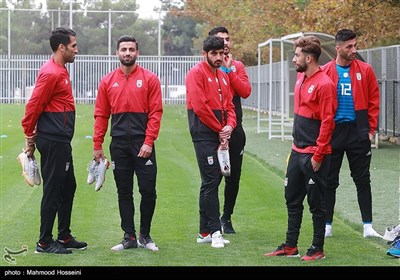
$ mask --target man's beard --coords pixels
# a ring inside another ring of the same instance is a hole
[[[222,64],[222,61],[220,60],[218,60],[214,61],[214,62],[210,59],[209,59],[207,55],[207,60],[208,64],[215,68],[219,68]],[[218,65],[217,62],[217,61],[218,61]]]
[[[230,48],[226,46],[224,49],[224,55],[228,55],[230,52]]]
[[[307,64],[301,64],[303,65],[298,65],[298,67],[296,69],[297,72],[301,72],[301,73],[306,71],[307,69]]]
[[[122,58],[120,60],[121,64],[125,66],[131,66],[135,64],[136,62],[136,57],[133,57],[131,60],[127,61]]]

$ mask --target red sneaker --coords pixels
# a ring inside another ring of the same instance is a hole
[[[290,247],[285,244],[285,243],[282,243],[276,250],[270,253],[265,253],[264,256],[278,256],[295,257],[300,257],[300,255],[297,247]]]
[[[319,248],[315,246],[311,246],[307,251],[306,255],[301,258],[301,260],[308,261],[312,261],[320,259],[324,259],[325,257],[325,256],[322,249],[319,249]]]

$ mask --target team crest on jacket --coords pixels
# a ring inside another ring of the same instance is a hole
[[[358,72],[356,74],[356,79],[360,81],[362,78],[361,74],[362,73]]]
[[[213,165],[214,162],[213,157],[214,156],[209,156],[207,157],[208,163],[209,165]]]
[[[143,83],[142,80],[137,80],[136,82],[136,86],[139,88],[141,88]]]
[[[313,91],[315,87],[314,85],[311,85],[308,90],[308,92],[310,95]]]
[[[231,67],[231,70],[234,72],[236,72],[236,68],[233,64]]]

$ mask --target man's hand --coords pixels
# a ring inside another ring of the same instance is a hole
[[[143,144],[137,156],[139,157],[146,158],[150,157],[150,156],[152,152],[152,146],[145,144]]]
[[[36,133],[31,136],[25,136],[26,141],[26,145],[24,151],[28,157],[32,157],[34,154],[36,148],[35,147],[36,137]]]
[[[105,155],[104,154],[103,149],[99,149],[101,150],[94,150],[93,153],[93,157],[97,163],[99,163],[101,158],[103,160],[105,159]]]
[[[34,154],[36,147],[35,149],[35,145],[28,145],[28,143],[24,149],[24,153],[25,152],[28,158],[31,158]]]
[[[317,172],[320,168],[322,164],[322,162],[319,162],[315,161],[312,157],[311,159],[311,164],[314,172]]]
[[[224,140],[220,139],[220,148],[221,150],[225,150],[229,149],[229,142],[228,140]]]
[[[225,125],[219,133],[219,138],[222,140],[228,140],[230,137],[233,130],[232,126],[228,125],[226,127]]]
[[[230,53],[225,55],[224,54],[224,58],[223,61],[222,66],[226,67],[227,69],[231,68],[233,60],[232,54]]]
[[[369,140],[372,141],[374,136],[374,134],[369,133]]]

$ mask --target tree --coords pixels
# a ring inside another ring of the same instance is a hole
[[[167,11],[166,15],[163,19],[162,30],[162,35],[163,55],[192,55],[196,54],[193,50],[193,38],[197,38],[196,27],[195,29],[197,23],[191,16],[186,16],[182,13],[183,9],[183,2],[178,0],[179,1],[167,0],[161,0],[162,4],[162,10]]]
[[[111,45],[111,55],[115,52],[115,43],[120,36],[127,34],[132,35],[139,41],[142,55],[156,55],[158,51],[156,42],[158,33],[157,20],[147,20],[138,19],[136,0],[87,0],[83,1],[73,1],[72,10],[72,27],[77,33],[79,54],[102,55],[109,54],[109,41]],[[70,27],[70,0],[57,1],[47,0],[47,10],[39,10],[32,1],[16,1],[11,12],[10,24],[11,34],[11,54],[51,54],[48,40],[51,30],[59,26]],[[1,13],[0,46],[0,54],[8,54],[8,11],[3,0]],[[109,17],[111,13],[111,40],[109,40]]]
[[[234,54],[247,65],[257,65],[257,50],[258,44],[272,38],[279,38],[285,35],[300,32],[319,32],[334,35],[338,29],[347,27],[354,30],[359,36],[359,45],[361,49],[400,43],[400,0],[327,0],[323,1],[301,0],[219,0],[217,5],[213,0],[186,0],[183,13],[196,19],[204,24],[203,34],[198,34],[198,39],[204,38],[208,30],[217,25],[225,25],[231,33],[231,37],[234,42]]]
[[[164,55],[194,55],[193,50],[193,42],[192,38],[194,38],[197,36],[196,31],[196,22],[192,18],[179,15],[175,15],[169,12],[164,19],[162,27],[163,33],[163,43]]]

